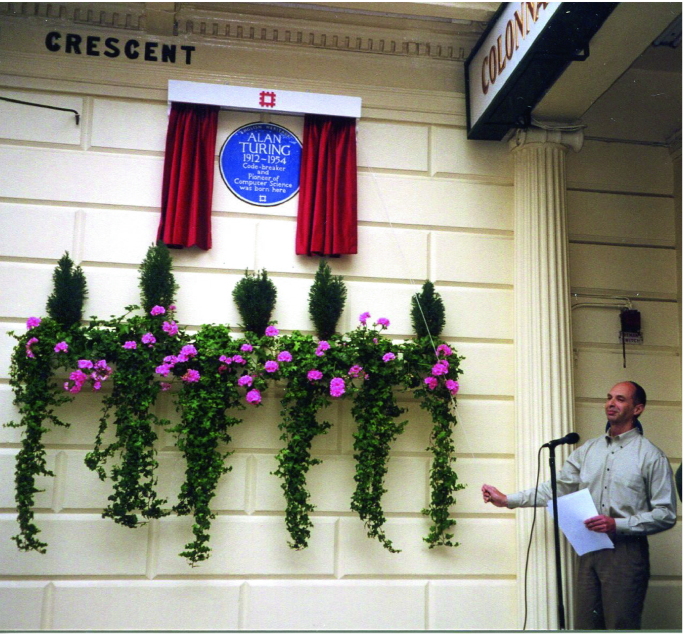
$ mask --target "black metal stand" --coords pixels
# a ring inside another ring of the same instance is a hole
[[[551,445],[550,449],[549,463],[551,474],[551,482],[553,507],[554,527],[555,549],[556,576],[557,588],[557,601],[559,630],[566,630],[563,597],[561,562],[561,552],[558,519],[557,496],[556,468],[555,465],[555,447]]]

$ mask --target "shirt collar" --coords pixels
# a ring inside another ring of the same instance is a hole
[[[608,430],[605,436],[607,443],[615,442],[616,443],[621,443],[622,445],[626,445],[640,435],[640,430],[636,427],[635,427],[624,433],[614,437],[610,436]]]

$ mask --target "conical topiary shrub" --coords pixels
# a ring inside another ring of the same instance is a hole
[[[439,294],[435,292],[434,286],[432,282],[426,280],[422,288],[422,292],[412,296],[411,305],[411,314],[412,326],[418,337],[421,338],[428,336],[437,337],[441,334],[445,324],[445,310],[443,302]]]
[[[53,291],[47,301],[46,309],[50,317],[63,326],[68,328],[79,323],[82,317],[84,303],[88,294],[85,276],[80,266],[74,268],[74,263],[70,258],[67,251],[58,262],[58,264],[53,274]]]
[[[326,261],[322,258],[309,294],[309,312],[311,319],[314,324],[317,336],[321,340],[327,340],[335,333],[336,327],[343,310],[347,296],[347,291],[342,276],[333,276],[330,267]]]
[[[260,336],[264,335],[266,329],[269,325],[274,308],[276,304],[277,290],[274,284],[268,277],[265,269],[261,273],[249,274],[246,269],[245,275],[236,285],[232,294],[242,320],[241,326],[244,331],[254,333]]]
[[[140,273],[140,280],[139,285],[141,292],[141,300],[143,309],[148,314],[154,306],[161,306],[167,308],[174,303],[175,294],[178,288],[172,271],[173,263],[168,247],[164,243],[160,242],[149,247],[146,256],[139,269]]]

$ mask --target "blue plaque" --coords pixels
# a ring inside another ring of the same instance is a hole
[[[281,204],[293,198],[299,192],[300,166],[302,144],[292,132],[277,124],[256,122],[246,125],[234,131],[226,140],[220,152],[220,170],[222,178],[230,191],[240,199],[248,203],[259,206],[272,206]]]

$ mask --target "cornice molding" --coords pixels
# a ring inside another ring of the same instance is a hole
[[[152,3],[6,3],[0,4],[0,15],[44,24],[70,25],[123,29],[153,36],[181,36],[202,43],[222,44],[265,45],[289,48],[322,49],[346,53],[361,53],[400,57],[421,58],[463,63],[485,26],[482,22],[434,24],[419,21],[378,19],[366,16],[354,16],[354,20],[341,20],[339,14],[301,10],[292,10],[254,3],[220,4],[220,11],[192,3],[164,3],[164,7],[173,6],[173,10],[158,8]],[[160,20],[160,16],[166,16],[168,20]]]

